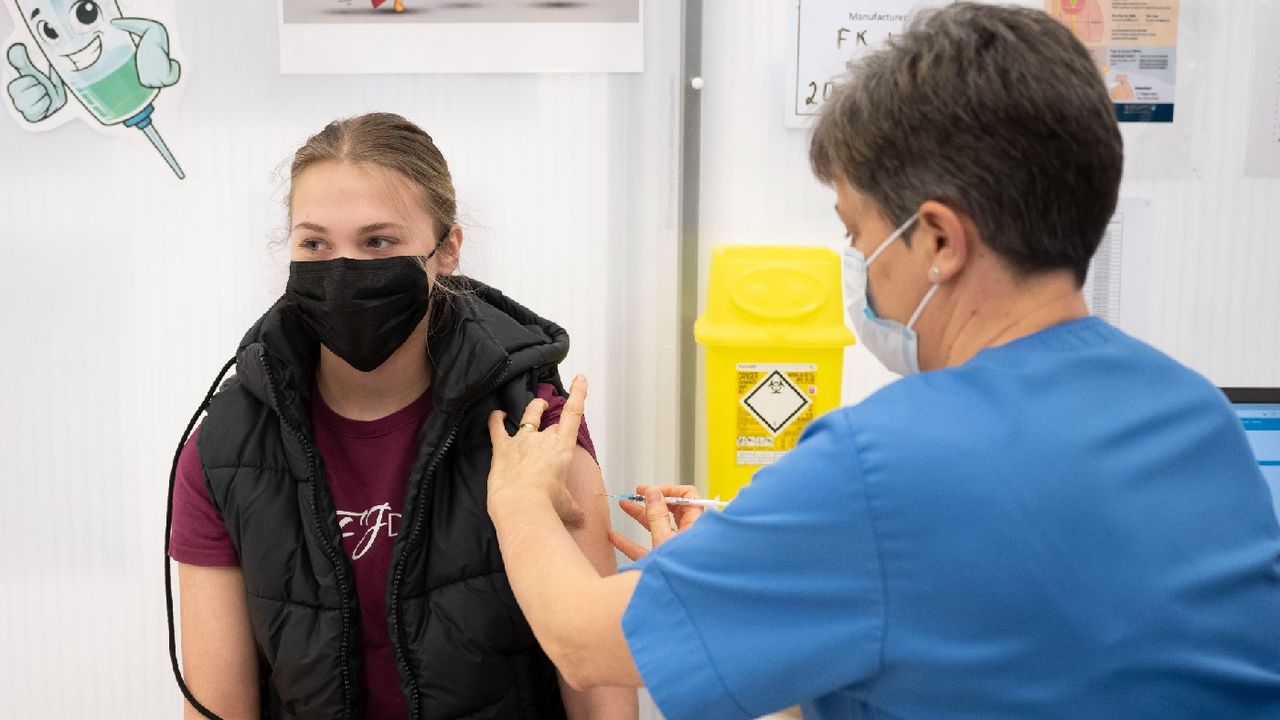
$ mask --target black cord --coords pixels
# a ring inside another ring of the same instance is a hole
[[[187,702],[203,716],[212,720],[223,719],[197,701],[184,681],[177,656],[172,584],[172,564],[169,557],[172,526],[174,492],[177,468],[180,456],[197,422],[208,406],[227,372],[234,366],[236,361],[234,357],[224,365],[186,428],[175,452],[169,480],[164,543],[165,566],[164,571],[168,631],[169,653],[175,678],[179,687]]]

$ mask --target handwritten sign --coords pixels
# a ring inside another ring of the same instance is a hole
[[[848,64],[860,54],[881,47],[891,35],[901,32],[910,13],[921,5],[920,0],[796,0],[792,16],[791,38],[792,47],[785,120],[786,127],[808,127],[833,91],[837,80],[846,71]]]

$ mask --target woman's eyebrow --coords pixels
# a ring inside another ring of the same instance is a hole
[[[383,222],[381,223],[376,223],[363,226],[358,229],[357,234],[361,235],[388,229],[404,231],[405,227],[399,224],[390,222]]]
[[[362,226],[357,229],[357,234],[361,235],[390,229],[402,231],[406,229],[403,225],[391,222],[380,222]],[[296,224],[293,229],[303,229],[325,234],[329,231],[325,227],[315,223],[305,221]]]

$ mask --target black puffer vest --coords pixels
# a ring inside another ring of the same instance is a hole
[[[496,408],[518,419],[541,381],[563,390],[556,368],[569,349],[566,332],[490,288],[469,280],[445,279],[462,293],[443,302],[428,341],[433,367],[433,411],[424,424],[404,503],[401,531],[395,539],[385,608],[402,689],[412,718],[564,718],[555,670],[536,642],[512,594],[486,508],[486,482],[492,454],[486,418]],[[353,574],[343,547],[322,459],[314,449],[307,407],[318,348],[282,299],[247,333],[236,356],[237,374],[212,398],[197,441],[210,497],[221,513],[240,558],[261,671],[263,716],[273,718],[359,718],[361,714],[361,636]]]

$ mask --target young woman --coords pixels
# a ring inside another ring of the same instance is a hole
[[[298,150],[292,162],[289,206],[291,268],[285,293],[245,335],[232,362],[237,373],[200,406],[209,412],[174,460],[167,552],[179,565],[184,682],[175,656],[174,669],[187,701],[187,716],[299,718],[635,718],[635,692],[613,688],[579,693],[564,683],[536,641],[511,592],[486,509],[486,480],[492,451],[485,418],[495,409],[516,411],[538,396],[549,402],[540,424],[556,424],[564,391],[556,369],[568,350],[567,333],[489,287],[454,275],[463,241],[449,170],[429,135],[399,115],[373,114],[332,123]],[[601,575],[615,573],[602,480],[587,432],[580,432],[571,488],[584,516],[570,530]]]

